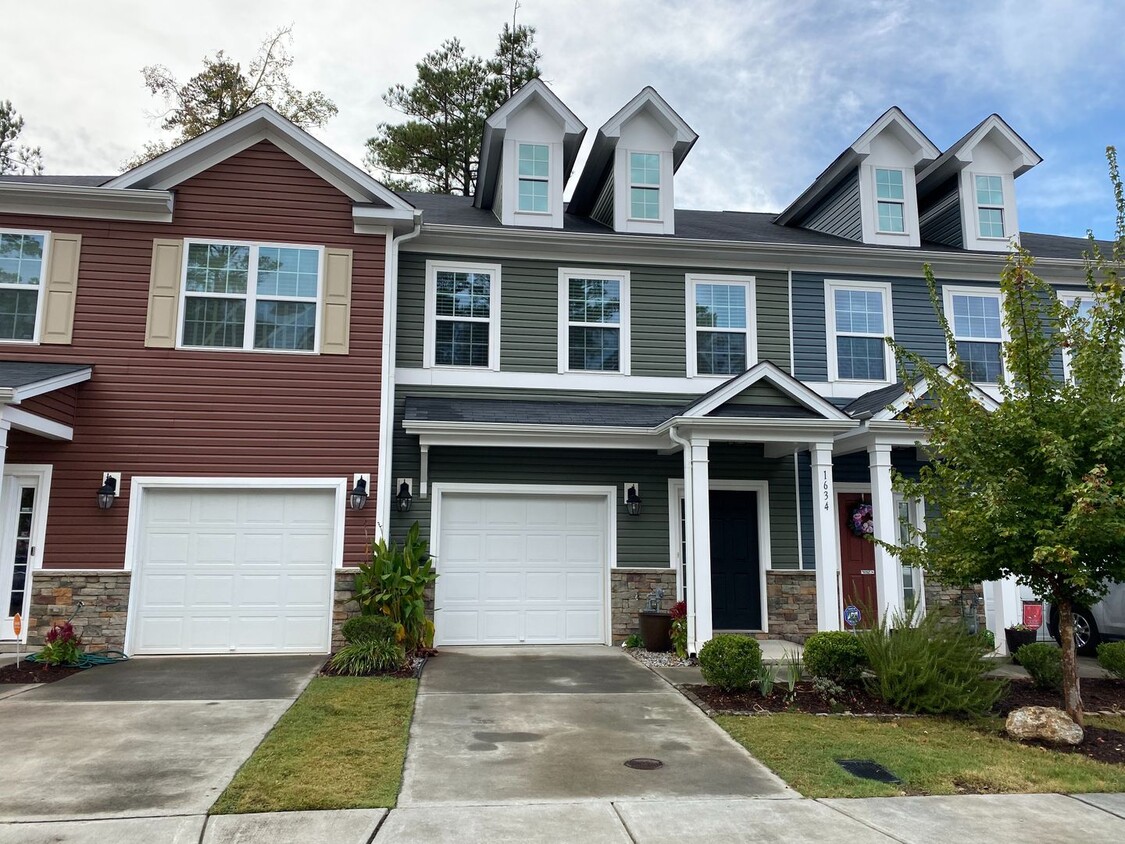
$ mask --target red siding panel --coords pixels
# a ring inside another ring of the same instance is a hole
[[[40,395],[24,401],[18,407],[26,411],[65,425],[73,425],[77,406],[77,396],[78,384]]]
[[[268,142],[261,142],[177,186],[173,223],[153,224],[0,214],[0,226],[80,233],[83,237],[73,341],[71,346],[0,344],[0,358],[94,364],[91,381],[23,404],[24,408],[60,421],[70,391],[75,441],[61,444],[12,430],[7,463],[51,463],[54,467],[43,567],[114,569],[123,566],[130,477],[134,475],[333,477],[351,478],[353,472],[377,472],[385,237],[354,234],[350,199]],[[344,247],[354,251],[349,355],[341,356],[246,352],[212,352],[145,348],[144,341],[152,240],[173,237],[207,237]],[[359,514],[347,513],[344,561],[357,563],[374,531],[374,506]],[[110,511],[97,510],[95,495],[103,471],[122,471],[124,494]]]

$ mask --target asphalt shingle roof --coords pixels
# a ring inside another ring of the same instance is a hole
[[[0,388],[17,388],[90,368],[90,364],[69,364],[14,361],[0,361]]]
[[[862,395],[843,408],[844,412],[856,418],[865,414],[873,414],[882,410],[891,404],[903,394],[905,386],[899,382],[892,385],[874,390]]]

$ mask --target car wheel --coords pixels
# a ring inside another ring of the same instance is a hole
[[[1097,626],[1088,610],[1076,608],[1073,612],[1076,652],[1080,655],[1088,656],[1096,653],[1096,649],[1101,639]],[[1050,633],[1061,646],[1061,635],[1057,610],[1052,610],[1050,618]]]

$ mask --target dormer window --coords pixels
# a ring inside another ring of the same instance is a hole
[[[661,220],[660,184],[661,155],[654,153],[630,152],[630,186],[631,218],[643,220]]]
[[[980,238],[1005,238],[1003,180],[999,175],[975,175],[975,188]]]
[[[550,150],[549,145],[520,143],[518,147],[518,208],[519,212],[538,213],[550,213],[549,196]]]
[[[878,231],[882,233],[905,233],[905,194],[902,170],[875,168]]]

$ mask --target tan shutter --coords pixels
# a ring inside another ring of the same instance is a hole
[[[79,266],[81,235],[55,233],[50,236],[50,248],[45,285],[42,296],[44,313],[40,341],[46,344],[70,344],[72,339]]]
[[[153,245],[145,345],[151,347],[174,348],[176,343],[183,245],[183,241],[176,239],[154,239]]]
[[[353,251],[349,249],[325,248],[325,265],[323,315],[321,330],[321,354],[347,354],[349,349],[350,313],[352,266]]]

